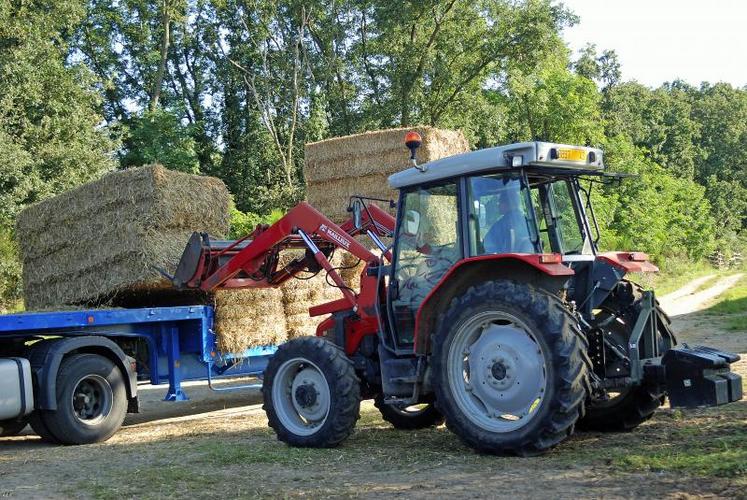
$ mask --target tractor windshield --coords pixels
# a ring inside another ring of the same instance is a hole
[[[584,225],[580,223],[580,218],[575,208],[570,188],[570,181],[564,180],[555,181],[551,186],[552,195],[550,198],[554,214],[556,218],[558,234],[560,241],[561,253],[566,254],[592,254],[590,238],[583,229]]]
[[[585,220],[586,216],[579,205],[580,201],[574,197],[575,192],[573,181],[567,178],[558,178],[536,177],[530,175],[531,197],[538,220],[541,251],[546,252],[557,252],[566,255],[580,254],[587,255],[593,254],[593,246]]]

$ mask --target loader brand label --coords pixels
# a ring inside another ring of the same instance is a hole
[[[335,231],[326,226],[325,224],[320,225],[320,230],[325,233],[347,250],[350,246],[350,241]]]

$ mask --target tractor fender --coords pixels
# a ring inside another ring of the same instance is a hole
[[[138,413],[137,386],[137,376],[135,370],[131,366],[131,361],[117,344],[108,338],[97,336],[84,336],[45,340],[32,345],[29,351],[28,356],[33,371],[36,390],[36,409],[47,410],[57,410],[56,392],[57,376],[63,358],[71,352],[97,354],[110,359],[122,372],[126,387],[128,402],[128,413]]]
[[[414,345],[417,354],[426,354],[430,351],[429,340],[439,316],[448,306],[453,297],[465,291],[471,286],[481,282],[499,279],[508,279],[524,283],[556,293],[560,291],[575,273],[571,268],[558,262],[542,262],[544,255],[532,254],[493,254],[473,257],[460,260],[441,278],[419,306],[415,320]]]
[[[648,260],[648,255],[642,252],[614,252],[599,253],[597,259],[608,263],[620,269],[625,273],[644,273],[651,272],[655,273],[659,272],[659,268]]]

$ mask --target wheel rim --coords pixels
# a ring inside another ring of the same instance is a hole
[[[297,435],[307,436],[313,434],[325,423],[329,413],[331,401],[329,385],[319,367],[305,358],[294,358],[283,363],[278,370],[272,388],[273,403],[277,416],[285,428]]]
[[[108,381],[100,375],[91,374],[83,377],[77,382],[73,391],[71,401],[74,416],[80,422],[85,425],[94,426],[99,424],[108,417],[111,412],[113,403],[113,391]]]
[[[448,382],[456,402],[463,414],[476,425],[490,432],[510,432],[525,426],[536,416],[543,400],[547,385],[547,370],[541,346],[527,325],[514,316],[504,312],[486,311],[475,316],[465,323],[456,331],[448,353]]]

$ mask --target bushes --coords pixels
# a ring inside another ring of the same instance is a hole
[[[646,158],[641,150],[623,138],[608,139],[604,147],[607,155],[606,162],[610,171],[630,173],[636,175],[619,184],[607,185],[595,198],[599,220],[602,227],[602,246],[607,249],[641,250],[649,253],[657,262],[662,263],[669,257],[685,255],[691,259],[698,260],[708,256],[715,249],[716,225],[711,213],[711,207],[705,196],[705,188],[689,179],[676,178],[659,165]]]
[[[281,218],[285,213],[279,209],[274,209],[268,214],[260,215],[249,212],[242,212],[235,208],[231,208],[231,220],[229,237],[232,239],[238,239],[252,232],[258,224],[272,224]]]
[[[21,266],[16,245],[11,231],[5,228],[0,227],[0,313],[16,310],[21,308],[22,300],[22,289]]]

